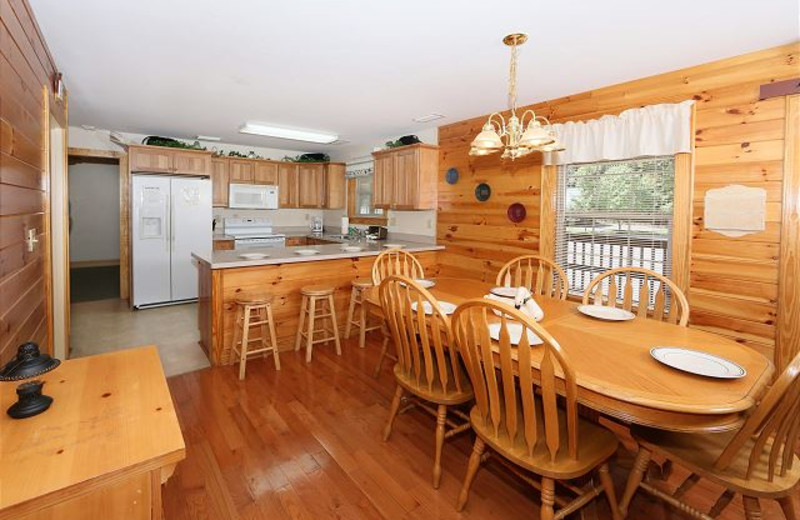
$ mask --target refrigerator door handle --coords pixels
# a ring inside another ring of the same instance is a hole
[[[176,226],[175,211],[174,209],[175,205],[175,201],[174,188],[171,187],[170,194],[170,251],[173,252],[175,251]]]
[[[172,204],[171,193],[165,198],[166,206],[166,210],[167,216],[165,224],[166,229],[165,238],[165,243],[166,251],[171,252],[172,229]]]

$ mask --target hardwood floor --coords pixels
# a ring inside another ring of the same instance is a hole
[[[355,339],[343,342],[343,357],[334,356],[332,347],[323,345],[316,349],[312,363],[305,364],[302,351],[281,353],[282,371],[276,372],[271,360],[249,361],[246,380],[239,383],[235,367],[208,368],[168,379],[186,441],[188,455],[165,486],[163,500],[167,520],[202,519],[326,520],[437,519],[538,519],[538,493],[490,459],[477,475],[465,512],[456,513],[455,504],[472,445],[471,432],[446,442],[442,460],[443,472],[441,488],[435,491],[430,484],[434,445],[434,420],[422,411],[412,410],[398,417],[389,443],[381,442],[381,433],[394,388],[389,362],[377,381],[371,377],[380,347],[374,336],[362,351]],[[680,514],[640,494],[634,500],[629,518],[653,520],[681,519]],[[632,462],[632,454],[622,448],[611,466],[619,494]],[[709,508],[720,492],[703,481],[686,498]],[[720,517],[726,520],[744,519],[740,497]],[[782,518],[776,504],[764,501],[764,518]],[[678,467],[666,486],[673,490],[685,475]],[[597,517],[610,518],[605,501],[597,501]]]

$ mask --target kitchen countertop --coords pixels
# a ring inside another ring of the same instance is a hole
[[[213,269],[219,269],[249,267],[349,258],[376,256],[385,249],[384,244],[390,243],[402,245],[404,250],[412,252],[443,250],[444,246],[436,244],[433,238],[411,235],[400,235],[390,236],[388,240],[362,242],[352,244],[364,248],[360,251],[354,252],[343,251],[342,246],[348,244],[348,240],[334,237],[329,234],[319,234],[313,235],[307,231],[303,234],[299,233],[286,236],[311,236],[325,240],[329,240],[338,243],[332,244],[275,248],[250,248],[244,250],[213,251],[210,258],[206,255],[191,254],[195,259],[209,265]],[[264,253],[270,255],[266,258],[257,260],[249,260],[239,257],[243,253]],[[319,250],[318,254],[307,256],[301,256],[294,252],[300,249],[310,249]]]

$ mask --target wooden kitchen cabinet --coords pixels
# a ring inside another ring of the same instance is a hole
[[[287,247],[300,246],[304,246],[309,245],[309,239],[306,237],[287,237],[285,241],[285,246]]]
[[[203,176],[211,174],[211,152],[196,150],[173,149],[164,147],[141,145],[131,145],[128,150],[130,170],[133,173],[156,173],[175,174],[196,175]]]
[[[328,163],[326,166],[326,171],[325,207],[328,209],[341,209],[345,207],[346,188],[345,173],[346,168],[344,163]]]
[[[173,158],[173,173],[192,175],[209,175],[211,168],[211,155],[206,153],[188,152],[179,151],[174,153]]]
[[[255,166],[253,161],[236,159],[231,159],[229,163],[229,175],[231,184],[249,184],[253,183]]]
[[[274,185],[278,185],[278,163],[258,160],[260,161],[254,161],[253,184]]]
[[[374,161],[374,179],[373,202],[374,207],[408,210],[436,209],[437,199],[438,155],[438,147],[431,145],[420,143],[412,145],[385,150],[373,153]]]
[[[173,152],[162,147],[140,146],[130,146],[128,151],[130,168],[130,172],[169,173],[173,173]]]
[[[212,207],[227,207],[229,199],[229,160],[222,158],[211,158],[212,202]]]
[[[213,251],[228,250],[235,250],[235,241],[232,239],[213,239]]]
[[[298,163],[298,177],[299,207],[308,208],[320,208],[324,207],[325,199],[325,164],[321,163]]]
[[[279,207],[284,208],[295,208],[299,207],[299,194],[298,171],[298,165],[295,163],[290,163],[279,163],[277,167],[278,175],[279,199]]]

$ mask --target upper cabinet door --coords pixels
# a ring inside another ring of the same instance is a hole
[[[278,164],[273,162],[261,161],[256,161],[254,166],[253,183],[255,184],[274,185],[278,185]]]
[[[415,209],[418,198],[419,190],[419,162],[420,152],[419,148],[399,150],[395,155],[395,160],[394,195],[393,206],[402,209]]]
[[[391,153],[377,155],[374,160],[374,173],[373,206],[383,208],[389,208],[394,205],[395,193],[395,156]]]
[[[173,173],[192,175],[210,175],[211,171],[211,155],[202,153],[190,152],[174,152],[173,159]]]
[[[329,209],[341,209],[345,207],[346,186],[345,177],[345,164],[341,163],[330,163],[326,165],[326,196],[325,207]]]
[[[325,187],[325,165],[318,163],[311,163],[307,164],[299,163],[299,207],[319,208],[323,207],[324,203]]]
[[[253,183],[254,177],[254,165],[253,161],[246,160],[230,159],[229,166],[230,184],[248,184]]]
[[[279,163],[278,168],[279,206],[282,208],[297,208],[299,204],[298,165],[294,163]]]
[[[173,173],[173,151],[160,147],[147,147],[131,146],[129,149],[129,160],[131,172]]]
[[[212,206],[217,207],[227,207],[229,196],[229,161],[226,159],[219,159],[215,158],[211,160],[212,199]]]

